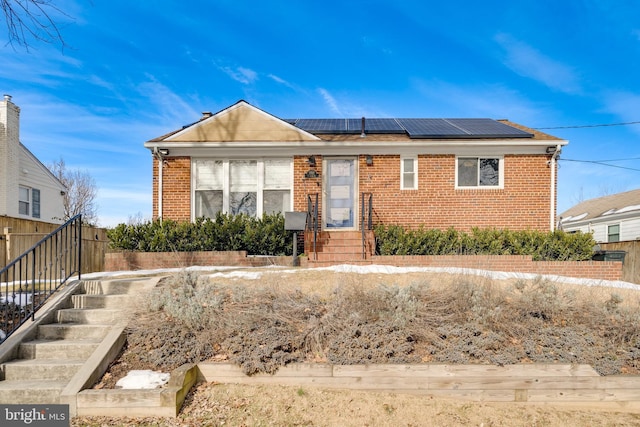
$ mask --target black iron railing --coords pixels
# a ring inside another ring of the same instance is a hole
[[[314,260],[318,259],[317,258],[317,247],[316,249],[318,230],[319,230],[318,217],[318,208],[319,194],[317,193],[307,194],[307,230],[313,231],[313,248]]]
[[[35,321],[35,313],[55,291],[65,284],[70,277],[77,274],[79,280],[81,275],[81,258],[82,226],[81,215],[77,215],[59,227],[1,270],[0,271],[0,343],[9,336],[30,318]]]
[[[365,242],[366,244],[366,231],[372,229],[373,200],[373,193],[362,192],[361,197],[361,208],[360,212],[361,222],[362,248],[362,258],[365,259],[366,257]]]

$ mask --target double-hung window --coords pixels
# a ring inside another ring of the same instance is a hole
[[[619,223],[614,225],[608,225],[607,230],[607,242],[619,242],[620,240],[620,227]]]
[[[19,187],[19,215],[29,215],[30,213],[31,202],[30,193],[30,189],[25,187]]]
[[[401,190],[414,190],[418,188],[417,169],[417,157],[404,157],[404,155],[401,159]]]
[[[503,188],[503,157],[457,157],[456,187],[461,188],[471,188],[475,187],[486,188]]]
[[[24,215],[31,216],[35,218],[40,218],[40,190],[38,189],[31,188],[20,186],[19,189],[19,214]]]
[[[264,212],[269,214],[291,210],[291,181],[292,171],[290,159],[245,159],[241,160],[229,159],[195,159],[193,163],[194,189],[194,217],[215,217],[218,212],[235,214],[245,214],[253,216],[261,216]]]

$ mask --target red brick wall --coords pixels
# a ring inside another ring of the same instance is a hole
[[[366,166],[364,154],[359,159],[359,192],[373,192],[374,224],[398,224],[413,228],[421,227],[445,229],[451,227],[466,231],[474,227],[484,228],[491,227],[519,230],[526,229],[549,230],[551,202],[549,194],[550,190],[551,170],[547,165],[548,155],[508,155],[504,157],[504,189],[455,189],[455,155],[419,155],[418,160],[418,190],[400,190],[400,155],[374,155],[373,166]],[[167,158],[163,170],[163,217],[178,220],[190,220],[191,174],[189,157]],[[294,156],[294,211],[307,211],[307,194],[319,194],[319,213],[321,217],[322,195],[322,156],[316,155],[316,167],[311,167],[306,156]],[[153,213],[155,219],[158,215],[158,164],[153,161]],[[317,178],[306,178],[304,174],[313,169],[317,174]]]
[[[602,280],[621,280],[622,274],[622,262],[604,261],[532,261],[531,256],[517,256],[467,255],[463,256],[449,255],[447,256],[372,256],[370,263],[378,265],[391,265],[401,267],[453,267],[505,272],[528,273],[546,275],[555,275],[568,277],[587,278]]]
[[[162,186],[163,184],[162,216],[167,219],[172,219],[178,221],[189,221],[191,218],[191,203],[190,199],[191,195],[191,161],[190,157],[171,157],[165,159],[163,167]],[[158,161],[153,161],[153,218],[157,218],[160,214],[158,210]]]
[[[144,270],[166,268],[182,268],[192,266],[238,266],[253,267],[275,265],[292,266],[292,257],[288,256],[258,257],[247,256],[247,251],[199,251],[195,252],[117,252],[105,254],[105,271],[119,271]]]
[[[548,156],[533,155],[523,156],[508,155],[504,157],[504,189],[455,189],[455,155],[422,155],[418,157],[418,190],[400,190],[400,155],[379,155],[373,157],[373,165],[367,167],[364,155],[359,157],[359,191],[373,193],[374,224],[398,224],[413,228],[421,227],[445,229],[451,227],[466,231],[474,227],[485,228],[492,227],[519,230],[526,229],[549,230],[551,202],[549,194],[551,183],[551,169],[547,166]],[[304,179],[304,173],[310,169],[306,156],[294,158],[294,181],[297,185],[294,196],[295,210],[306,210],[306,194],[320,192],[320,203],[321,207],[322,157],[316,156],[318,179]]]

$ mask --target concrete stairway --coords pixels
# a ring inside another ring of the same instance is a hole
[[[23,404],[51,404],[62,403],[60,397],[67,386],[79,375],[93,379],[103,373],[79,373],[91,357],[101,359],[102,355],[94,355],[114,328],[123,329],[129,312],[128,308],[134,298],[136,280],[115,280],[113,281],[85,281],[75,284],[76,289],[69,291],[64,300],[57,302],[57,306],[46,317],[32,327],[33,331],[24,334],[24,339],[15,343],[9,358],[6,349],[2,358],[5,362],[0,365],[0,403]],[[85,380],[76,379],[75,382],[84,385]],[[108,363],[101,363],[105,369]],[[121,346],[124,340],[119,340]]]

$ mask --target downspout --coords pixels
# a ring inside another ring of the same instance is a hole
[[[556,227],[555,208],[556,210],[556,175],[557,159],[560,154],[561,150],[561,145],[556,145],[555,149],[551,157],[551,159],[548,163],[551,169],[551,182],[550,189],[551,187],[550,208],[550,230],[554,231]]]
[[[162,197],[163,191],[163,160],[162,156],[158,150],[157,145],[153,150],[153,154],[154,158],[158,161],[158,218],[161,219],[163,215]]]

